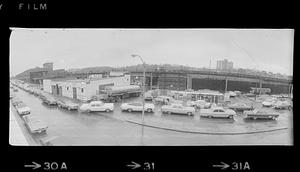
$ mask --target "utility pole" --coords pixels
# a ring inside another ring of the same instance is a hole
[[[142,86],[143,84],[142,93],[142,103],[143,107],[142,112],[142,136],[141,141],[143,146],[143,142],[144,128],[144,119],[145,103],[145,79],[146,81],[145,76],[145,70],[146,66],[144,65],[146,65],[141,56],[134,54],[133,53],[132,57],[139,57],[139,58],[141,61],[143,65],[143,82]]]

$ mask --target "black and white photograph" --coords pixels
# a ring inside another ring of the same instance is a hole
[[[293,67],[294,29],[257,29],[195,28],[191,29],[167,28],[146,29],[112,28],[25,28],[11,27],[9,42],[9,73],[10,77],[9,94],[9,144],[15,146],[210,146],[267,145],[294,146],[293,122]]]

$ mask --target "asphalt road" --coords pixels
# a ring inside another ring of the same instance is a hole
[[[287,127],[290,129],[263,133],[240,135],[213,135],[186,133],[159,129],[148,127],[144,127],[144,133],[142,137],[142,126],[126,122],[121,119],[132,119],[136,121],[141,120],[141,113],[135,113],[121,112],[118,103],[116,103],[114,112],[108,113],[83,113],[76,111],[69,111],[53,106],[44,105],[39,98],[24,91],[19,89],[16,95],[26,104],[30,107],[32,111],[30,115],[35,116],[47,124],[49,127],[46,134],[39,135],[25,134],[29,137],[37,143],[40,138],[45,138],[58,137],[51,142],[55,145],[123,145],[162,145],[166,146],[171,145],[293,145],[292,124],[292,112],[286,110],[280,111],[280,117],[275,121],[245,121],[242,114],[235,115],[235,120],[221,119],[211,119],[203,118],[197,119],[193,117],[189,117],[184,115],[173,115],[161,114],[159,105],[157,105],[154,113],[145,113],[145,122],[150,121],[159,123],[168,127],[176,126],[185,127],[214,132],[219,131],[228,131],[233,132],[262,130],[283,127]],[[249,100],[243,99],[244,100],[235,99],[232,101],[243,101],[246,103],[251,103],[257,107],[261,105],[258,103],[254,103]],[[24,132],[27,132],[25,127],[23,127]],[[132,99],[126,101],[137,101]]]

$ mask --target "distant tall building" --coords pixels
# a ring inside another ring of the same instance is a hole
[[[51,71],[53,71],[53,62],[48,62],[43,64],[43,68],[47,69]]]
[[[233,68],[233,62],[229,61],[226,59],[222,60],[218,60],[217,62],[217,66],[216,69],[221,71],[225,71],[232,70]]]

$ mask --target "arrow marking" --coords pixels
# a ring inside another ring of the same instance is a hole
[[[223,165],[213,165],[213,167],[223,167],[221,168],[222,170],[228,168],[229,166],[229,165],[223,162],[220,163]]]
[[[129,164],[126,166],[131,167],[133,168],[131,169],[135,169],[141,167],[141,165],[132,161],[131,163],[133,164]]]
[[[31,162],[34,164],[30,165],[24,165],[25,167],[29,167],[33,168],[33,170],[41,167],[41,165],[35,162]]]

